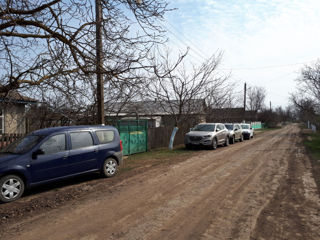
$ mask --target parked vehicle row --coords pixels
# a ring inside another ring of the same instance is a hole
[[[19,141],[12,144],[0,155],[0,202],[10,202],[18,199],[24,193],[25,189],[37,185],[63,179],[81,174],[95,171],[99,171],[104,177],[113,177],[117,172],[118,166],[122,165],[123,158],[122,153],[122,144],[117,129],[111,126],[74,126],[72,127],[57,127],[38,130],[31,133]]]
[[[118,167],[123,163],[122,143],[117,129],[111,126],[70,126],[68,127],[57,127],[38,130],[31,133],[19,141],[15,142],[7,147],[4,152],[0,152],[0,202],[11,202],[20,198],[26,189],[30,187],[63,179],[90,172],[99,171],[104,177],[112,177],[117,173]],[[215,149],[220,145],[227,146],[243,139],[249,139],[253,137],[253,131],[249,124],[219,123],[203,123],[197,125],[186,134],[185,139],[185,144],[187,148],[197,145],[206,146]]]
[[[216,149],[218,145],[223,145],[228,147],[229,143],[233,144],[237,141],[241,142],[245,139],[249,139],[253,137],[254,132],[250,124],[242,123],[224,123],[226,124],[220,123],[200,123],[190,130],[185,136],[185,145],[188,150],[194,146],[204,146],[209,147],[212,149]]]

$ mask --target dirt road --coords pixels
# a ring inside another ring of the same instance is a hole
[[[190,158],[177,164],[168,166],[159,166],[138,175],[123,180],[117,183],[107,192],[88,191],[88,196],[80,201],[76,201],[46,213],[5,225],[5,229],[1,229],[1,239],[45,240],[54,239],[60,240],[67,239],[91,240],[105,239],[227,239],[320,239],[320,201],[316,186],[311,173],[310,164],[302,146],[298,126],[291,125],[282,129],[264,133],[251,140],[218,149],[214,151],[201,151],[199,156]]]

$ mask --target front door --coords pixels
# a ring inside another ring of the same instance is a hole
[[[67,175],[69,171],[68,168],[68,151],[66,147],[66,134],[58,134],[49,137],[41,144],[38,150],[40,150],[38,155],[32,161],[30,165],[32,178],[31,182],[34,183],[45,181],[61,177]]]

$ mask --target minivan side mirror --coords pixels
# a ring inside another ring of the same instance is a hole
[[[43,150],[41,149],[40,149],[36,150],[36,151],[32,153],[32,158],[35,159],[36,159],[38,155],[42,155],[45,154]]]

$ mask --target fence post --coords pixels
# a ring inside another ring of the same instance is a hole
[[[169,149],[172,150],[173,148],[173,144],[176,133],[177,132],[179,128],[177,127],[175,127],[172,132],[170,139],[169,145]]]

